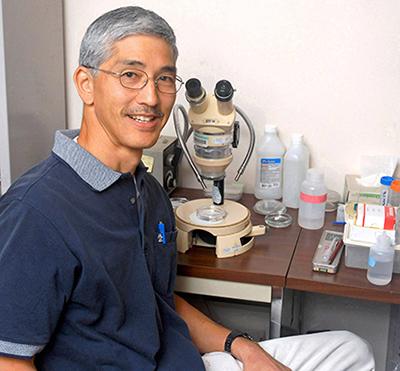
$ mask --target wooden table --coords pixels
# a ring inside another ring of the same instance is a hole
[[[286,277],[301,229],[297,224],[297,211],[289,211],[295,221],[290,227],[283,229],[270,228],[264,236],[255,237],[255,245],[248,251],[240,255],[229,258],[216,258],[215,249],[195,246],[191,248],[184,254],[178,254],[178,265],[177,291],[181,291],[193,293],[235,298],[239,299],[259,301],[271,303],[270,337],[279,337],[281,324],[283,292],[286,282]],[[264,216],[256,214],[252,210],[257,199],[252,195],[244,194],[240,202],[251,210],[251,220],[253,225],[264,224]],[[199,190],[179,188],[173,193],[172,197],[185,197],[189,199],[203,198],[203,192]]]
[[[316,231],[306,230],[302,229],[288,273],[285,287],[292,289],[355,298],[370,300],[395,304],[400,304],[400,274],[394,274],[391,283],[385,286],[377,286],[370,283],[366,277],[366,270],[346,267],[344,252],[343,253],[338,272],[334,275],[312,271],[311,263],[314,252],[320,238],[323,229]],[[343,227],[331,225],[336,213],[327,213],[324,229],[342,231]]]
[[[229,258],[216,258],[215,249],[195,246],[191,248],[184,254],[178,254],[178,265],[177,291],[256,301],[271,303],[270,338],[281,336],[284,289],[290,289],[302,292],[313,292],[396,304],[400,304],[400,274],[394,274],[391,284],[384,286],[375,286],[367,281],[365,269],[350,268],[345,266],[344,252],[337,273],[333,275],[325,273],[314,272],[311,265],[313,254],[324,229],[341,231],[343,227],[331,225],[336,213],[327,213],[324,228],[317,230],[305,230],[300,228],[297,223],[297,210],[289,209],[289,213],[293,218],[293,223],[290,227],[283,229],[270,228],[264,236],[256,237],[255,244],[249,251],[241,255]],[[253,225],[264,224],[264,217],[253,212],[252,208],[257,200],[251,195],[245,194],[240,202],[251,210],[251,218]],[[172,196],[194,199],[203,197],[203,192],[199,190],[181,188],[176,190]]]
[[[314,292],[324,294],[340,296],[394,304],[400,304],[400,274],[394,274],[391,283],[385,286],[377,286],[372,284],[368,281],[366,276],[367,272],[366,269],[349,268],[345,264],[345,257],[344,252],[337,273],[332,275],[324,273],[314,272],[311,267],[312,258],[323,229],[315,231],[301,229],[300,235],[293,258],[290,265],[285,286],[286,290],[293,289],[300,298],[304,292]],[[399,338],[399,327],[398,323],[400,316],[400,308],[396,305],[392,305],[389,322],[388,349],[387,354],[398,360]],[[333,226],[332,223],[336,213],[327,213],[324,229],[342,231],[342,227]],[[301,308],[299,313],[294,313],[298,318],[302,317]],[[390,357],[387,360],[389,363]]]

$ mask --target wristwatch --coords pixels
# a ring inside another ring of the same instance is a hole
[[[232,330],[228,335],[225,341],[224,347],[224,351],[230,353],[231,353],[231,347],[234,340],[238,337],[242,337],[252,341],[254,341],[254,339],[247,333],[236,330]]]

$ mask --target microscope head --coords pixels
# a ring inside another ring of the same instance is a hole
[[[194,144],[195,152],[194,161],[199,168],[201,174],[205,179],[216,180],[225,178],[225,170],[232,160],[232,154],[231,145],[233,141],[233,131],[235,120],[235,111],[232,99],[234,90],[229,81],[225,80],[221,80],[216,84],[213,95],[208,95],[198,79],[193,78],[188,80],[186,84],[186,98],[190,105],[190,109],[188,113],[189,123],[194,131]]]

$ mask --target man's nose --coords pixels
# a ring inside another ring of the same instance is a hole
[[[145,104],[149,106],[157,106],[159,102],[159,94],[155,81],[151,79],[149,79],[147,83],[139,92],[137,96],[137,102],[141,104]]]

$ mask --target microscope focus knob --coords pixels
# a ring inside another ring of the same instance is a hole
[[[166,174],[165,179],[165,184],[168,190],[170,190],[176,188],[177,182],[176,184],[176,179],[175,179],[173,174],[172,171],[168,171]]]
[[[169,166],[173,167],[174,165],[175,156],[174,154],[170,154],[166,156],[165,160],[165,164],[168,166]]]

